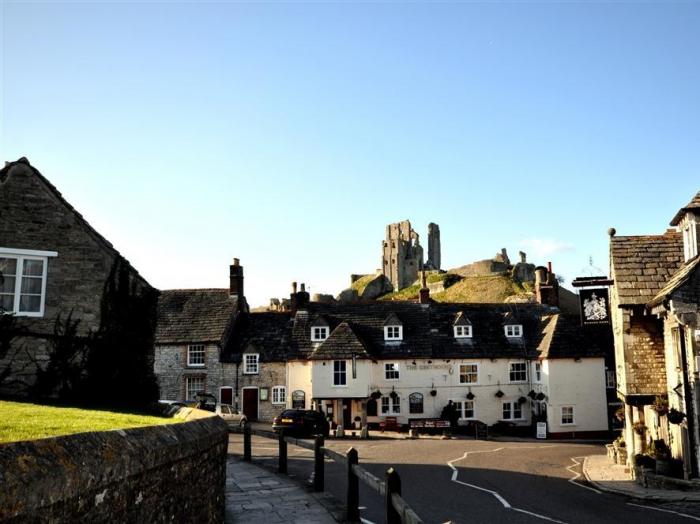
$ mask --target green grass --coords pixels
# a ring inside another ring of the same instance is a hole
[[[368,274],[370,275],[365,275],[351,284],[351,289],[357,290],[358,296],[362,296],[362,294],[369,283],[373,281],[378,276],[375,274]]]
[[[397,301],[408,300],[418,298],[419,292],[421,285],[417,284],[413,285],[402,289],[401,290],[386,294],[380,297],[378,300],[387,301]]]
[[[0,401],[0,443],[36,439],[83,432],[108,430],[175,423],[181,422],[181,419],[88,409],[50,406],[27,403]]]
[[[515,296],[523,296],[527,295],[528,289],[505,275],[498,275],[494,276],[487,276],[467,277],[451,286],[442,292],[431,295],[431,298],[438,302],[471,303],[503,303],[508,297]]]

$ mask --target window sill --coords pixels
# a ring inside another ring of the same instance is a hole
[[[259,372],[243,372],[243,375],[259,375]]]
[[[187,364],[187,366],[186,367],[190,369],[204,369],[206,368],[206,364]]]

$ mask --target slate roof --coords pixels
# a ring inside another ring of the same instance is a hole
[[[591,339],[588,327],[584,333],[577,316],[561,320],[558,310],[535,304],[455,304],[433,303],[429,306],[408,302],[377,302],[358,305],[311,303],[306,314],[294,317],[289,313],[239,313],[234,325],[232,338],[222,356],[222,361],[238,362],[243,351],[255,351],[261,354],[261,361],[275,361],[317,359],[346,359],[352,357],[377,359],[484,358],[563,358],[601,356],[611,347]],[[403,341],[384,341],[384,328],[385,319],[392,313],[403,323]],[[323,317],[329,325],[331,335],[321,344],[311,342],[311,326],[318,317]],[[459,315],[468,318],[473,328],[473,336],[469,338],[454,338],[454,322]],[[523,326],[523,337],[514,339],[505,337],[503,325],[506,318],[515,316]]]
[[[689,203],[678,211],[670,223],[671,226],[676,226],[681,220],[685,214],[689,210],[700,210],[700,190]]]
[[[183,289],[161,291],[158,302],[158,317],[155,340],[156,344],[217,343],[223,346],[226,342],[237,309],[235,300],[231,298],[228,289]]]
[[[652,298],[658,294],[683,263],[683,242],[681,233],[671,230],[661,235],[612,237],[610,246],[611,266],[620,305],[639,305],[648,303]]]
[[[696,268],[700,267],[700,256],[696,256],[681,267],[666,284],[656,296],[650,301],[649,305],[652,306],[660,303],[689,280],[692,276]]]

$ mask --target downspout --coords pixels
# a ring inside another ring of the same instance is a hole
[[[697,453],[696,447],[695,426],[695,410],[693,404],[693,399],[689,381],[686,352],[686,345],[685,340],[686,334],[686,330],[683,324],[679,324],[679,339],[682,364],[681,368],[682,372],[684,391],[684,399],[686,414],[686,418],[689,436],[690,459],[691,471],[691,478],[697,478],[698,474]]]
[[[240,412],[239,397],[239,376],[240,360],[236,360],[235,386],[235,408],[236,412]]]

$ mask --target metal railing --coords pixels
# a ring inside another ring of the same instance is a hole
[[[347,474],[347,482],[345,508],[347,522],[360,522],[359,497],[359,482],[361,481],[384,498],[385,520],[387,524],[423,524],[422,520],[403,498],[401,494],[401,479],[397,471],[392,467],[388,468],[383,480],[359,465],[358,451],[352,447],[344,454],[335,451],[324,446],[324,437],[316,436],[313,443],[270,431],[252,429],[248,423],[242,430],[238,429],[232,431],[244,434],[244,461],[252,461],[252,452],[251,435],[278,440],[279,445],[278,460],[278,472],[287,474],[287,445],[290,444],[314,451],[314,464],[313,489],[317,492],[324,492],[325,476],[325,457],[345,467]]]

